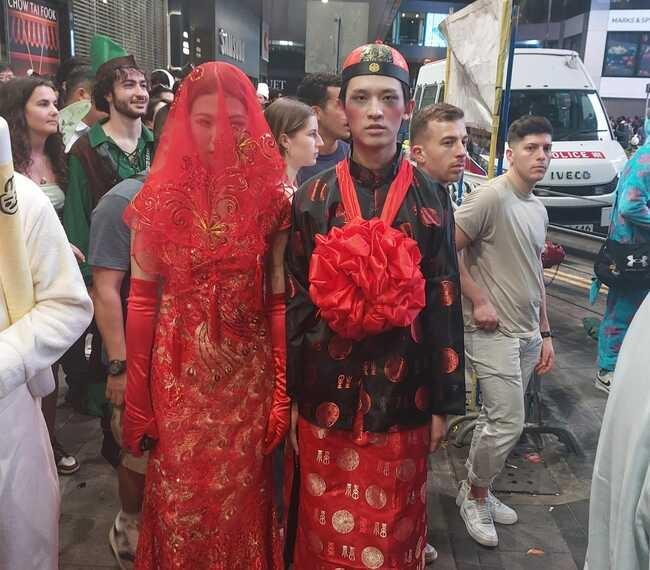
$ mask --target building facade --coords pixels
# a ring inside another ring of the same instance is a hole
[[[306,73],[321,72],[336,73],[340,70],[343,60],[352,49],[369,41],[383,39],[400,4],[399,0],[371,0],[367,1],[347,0],[265,0],[265,12],[269,27],[269,52],[268,82],[271,88],[276,88],[287,94],[294,94],[297,86]]]
[[[263,31],[267,28],[264,18],[264,0],[168,0],[169,64],[171,68],[182,68],[189,64],[198,65],[207,61],[225,61],[239,67],[255,82],[266,76],[268,55],[264,51]]]
[[[408,62],[412,83],[417,79],[417,75],[422,64],[428,62],[446,58],[446,40],[438,28],[439,24],[448,16],[450,12],[460,10],[472,1],[458,1],[452,2],[442,1],[404,0],[401,4],[392,22],[385,41],[398,49]]]
[[[592,0],[588,28],[584,60],[589,71],[596,82],[601,97],[605,102],[609,115],[616,117],[620,115],[632,116],[642,116],[644,109],[647,88],[650,84],[650,0]]]

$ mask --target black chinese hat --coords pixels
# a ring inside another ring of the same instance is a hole
[[[397,50],[380,42],[363,45],[355,49],[348,55],[343,64],[342,75],[342,83],[346,84],[351,78],[362,75],[381,75],[396,78],[408,87],[410,83],[409,69],[406,60]]]

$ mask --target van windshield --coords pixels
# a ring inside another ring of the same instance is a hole
[[[574,90],[570,91],[540,90],[513,90],[511,96],[511,103],[509,117],[509,123],[524,115],[534,115],[543,116],[549,119],[554,129],[553,140],[558,141],[562,140],[583,141],[599,140],[611,137],[606,116],[596,92]]]

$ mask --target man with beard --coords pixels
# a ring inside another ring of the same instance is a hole
[[[139,69],[133,56],[127,55],[123,49],[107,37],[95,36],[91,47],[93,68],[97,68],[93,90],[93,100],[97,109],[108,114],[109,118],[98,122],[71,147],[69,162],[69,177],[63,223],[70,241],[87,256],[91,212],[105,193],[120,181],[147,172],[150,166],[153,149],[153,134],[142,125],[142,118],[146,112],[149,97],[147,80],[144,72]],[[91,284],[91,272],[88,263],[81,263],[81,271],[87,284]]]
[[[103,195],[122,180],[148,173],[153,152],[153,134],[141,124],[148,102],[147,81],[144,72],[139,69],[133,56],[127,55],[121,47],[105,36],[94,36],[91,48],[91,63],[96,72],[93,88],[93,101],[97,109],[108,114],[108,119],[98,121],[74,143],[69,155],[69,179],[63,218],[63,223],[69,240],[88,257],[91,213]],[[106,401],[106,367],[101,358],[102,348],[100,335],[94,322],[89,330],[92,335],[92,348],[90,358],[86,408],[88,413],[102,418],[105,437],[102,452],[105,458],[116,467],[119,462],[119,449],[112,436],[110,428],[111,411]],[[85,261],[79,265],[86,284],[92,286],[91,266]]]
[[[427,454],[437,448],[446,430],[446,414],[464,414],[463,339],[459,279],[451,201],[445,189],[411,166],[398,150],[397,139],[401,124],[411,113],[408,66],[399,52],[381,43],[356,48],[343,63],[341,97],[353,140],[350,157],[306,182],[293,197],[291,235],[287,249],[287,388],[294,405],[290,438],[299,460],[299,500],[294,569],[322,570],[336,567],[422,569],[426,542],[426,498]]]

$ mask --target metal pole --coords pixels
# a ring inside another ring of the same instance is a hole
[[[492,115],[492,123],[490,149],[488,168],[488,179],[493,178],[495,172],[497,143],[500,121],[500,114],[504,75],[504,67],[511,25],[512,11],[512,0],[506,0],[504,3],[503,12],[501,20],[501,28],[500,49],[497,62],[497,72],[495,90],[495,98]]]
[[[336,73],[338,74],[340,70],[340,53],[341,31],[341,18],[342,17],[338,16],[334,19],[337,24],[337,37],[336,60]]]
[[[451,70],[451,49],[447,40],[446,60],[445,65],[444,93],[443,101],[448,103],[449,99],[449,82]],[[453,9],[449,9],[449,15],[453,14]]]
[[[504,98],[503,103],[500,122],[500,131],[498,139],[499,147],[497,150],[498,160],[496,175],[498,176],[502,174],[503,168],[505,145],[505,141],[508,125],[509,114],[511,98],[511,88],[513,65],[515,54],[515,50],[517,30],[519,11],[519,7],[513,5],[510,37],[510,41]]]

